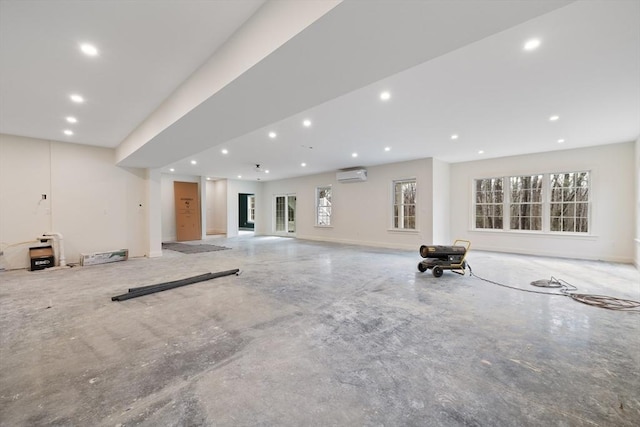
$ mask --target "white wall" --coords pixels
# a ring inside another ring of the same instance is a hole
[[[261,201],[263,197],[263,183],[255,181],[231,180],[227,180],[227,218],[226,222],[227,230],[227,237],[233,237],[238,235],[239,211],[239,193],[255,194],[256,200],[256,217],[255,226],[256,234],[261,234],[256,231],[261,225],[261,211],[262,206]]]
[[[433,213],[432,217],[433,237],[433,244],[447,245],[452,243],[450,231],[450,218],[451,214],[450,207],[450,198],[456,196],[451,194],[450,187],[450,164],[436,159],[432,159],[433,175],[433,184],[432,199]]]
[[[349,183],[337,183],[334,172],[284,180],[265,182],[260,207],[261,224],[257,229],[259,234],[273,234],[273,197],[278,194],[297,194],[296,233],[297,238],[417,250],[422,243],[432,243],[432,215],[433,209],[431,201],[432,185],[432,163],[430,158],[412,161],[378,166],[368,168],[368,178],[367,182]],[[417,231],[392,231],[392,180],[417,178]],[[332,227],[315,227],[315,191],[317,186],[332,185]]]
[[[577,149],[460,163],[451,165],[451,236],[472,240],[472,248],[496,251],[633,263],[633,249],[635,199],[634,188],[634,143],[624,143]],[[472,182],[474,178],[479,178],[539,173],[581,171],[590,169],[591,173],[591,236],[581,236],[521,232],[477,231],[472,230]]]
[[[635,181],[634,179],[635,187],[635,259],[635,264],[636,268],[640,269],[640,136],[635,143]]]
[[[38,235],[50,231],[63,233],[66,259],[70,263],[79,262],[79,254],[127,248],[131,256],[143,256],[147,249],[145,171],[138,169],[127,169],[114,166],[114,150],[73,144],[7,135],[0,135],[0,241],[5,249],[4,268],[25,268],[29,266],[28,249],[33,243],[6,247],[16,243],[32,240]],[[47,194],[47,200],[41,200],[41,194]]]
[[[221,180],[211,181],[207,181],[207,234],[226,234],[227,230],[227,182],[226,178]]]
[[[176,231],[175,203],[174,196],[174,182],[191,182],[200,184],[201,177],[197,176],[172,174],[162,174],[161,179],[161,203],[162,209],[161,213],[162,223],[162,242],[168,242],[175,241],[177,236]],[[200,202],[206,206],[206,200],[201,200]]]

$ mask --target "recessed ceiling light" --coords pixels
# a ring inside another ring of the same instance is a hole
[[[73,131],[72,131],[68,129],[63,131],[64,134],[69,136],[73,135]]]
[[[192,160],[189,162],[193,165],[196,165],[197,163],[197,161],[196,160]]]
[[[169,170],[170,172],[174,172],[176,170],[174,168],[170,168]]]
[[[309,119],[305,119],[303,122],[303,125],[306,127],[310,127],[311,125],[311,121]]]
[[[478,154],[484,154],[484,150],[480,150],[479,149]]]
[[[566,141],[563,139],[558,139],[557,142],[559,143],[563,143]]]
[[[541,43],[539,39],[531,39],[524,43],[524,50],[529,51],[531,51],[537,49],[540,45]]]
[[[228,154],[228,150],[226,149],[222,149],[221,152],[223,154]]]
[[[208,182],[211,178],[210,177],[206,177],[206,179]]]
[[[76,118],[72,116],[68,116],[67,118],[66,116],[66,121],[70,123],[77,123],[77,119]]]
[[[242,175],[239,175],[237,176],[239,180],[240,179],[242,178]]]
[[[82,52],[88,56],[96,56],[98,55],[98,51],[96,47],[90,44],[86,43],[82,44],[81,44],[80,48]]]
[[[391,150],[391,147],[386,147],[383,149],[387,152]]]
[[[267,174],[271,172],[269,170],[265,170],[266,175]]]
[[[272,132],[269,132],[268,136],[273,139],[276,138],[277,134],[275,132],[271,131]]]
[[[302,168],[303,167],[306,167],[307,166],[306,163],[302,162],[304,163],[301,163]]]
[[[451,139],[454,140],[458,139],[459,136],[457,134],[453,134],[452,136],[451,134]]]
[[[352,152],[352,157],[354,158],[358,157],[358,153],[354,152],[353,154]]]
[[[70,99],[74,102],[78,103],[82,103],[84,102],[84,98],[81,95],[77,94],[72,94],[71,96],[70,94]]]
[[[389,100],[391,96],[390,92],[386,91],[380,93],[380,99],[383,100]]]
[[[549,121],[556,121],[560,118],[559,117],[558,115],[554,115],[549,117]]]

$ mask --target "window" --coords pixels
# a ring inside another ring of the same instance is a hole
[[[486,179],[480,179],[475,181],[475,227],[481,229],[503,229],[503,205],[504,201],[503,182],[503,178],[488,178]]]
[[[589,193],[589,172],[571,172],[569,173],[558,173],[550,175],[551,200],[550,207],[550,231],[588,233]]]
[[[517,230],[548,232],[589,233],[589,202],[590,172],[570,172],[476,179],[474,183],[474,223],[476,229]],[[505,183],[509,186],[507,191],[503,190]]]
[[[248,220],[247,221],[251,223],[255,222],[255,197],[256,196],[252,195],[247,197],[247,216]]]
[[[332,189],[330,185],[325,187],[316,187],[316,225],[321,226],[331,226],[332,195]]]
[[[416,179],[411,180],[393,181],[393,187],[394,199],[393,206],[393,227],[396,229],[408,229],[412,230],[416,229]]]
[[[510,229],[515,230],[531,230],[542,231],[542,181],[543,175],[532,175],[512,177],[509,178],[510,182]]]

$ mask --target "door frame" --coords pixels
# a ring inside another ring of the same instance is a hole
[[[295,237],[297,229],[297,197],[296,193],[285,193],[281,194],[274,194],[272,200],[272,232],[274,235],[281,236]],[[285,218],[284,223],[285,227],[284,231],[276,231],[277,215],[277,197],[285,197]],[[296,204],[294,211],[294,218],[293,222],[294,226],[294,231],[289,233],[289,209],[288,209],[290,197],[295,197]]]

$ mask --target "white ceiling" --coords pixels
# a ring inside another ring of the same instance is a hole
[[[425,157],[455,162],[629,141],[640,135],[640,1],[470,1],[424,1],[349,1],[341,3],[181,119],[173,123],[120,163],[124,166],[174,168],[176,173],[215,177],[271,180],[356,166],[366,166]],[[115,147],[147,117],[196,69],[258,10],[262,1],[156,2],[12,2],[0,0],[0,133]],[[85,38],[108,48],[95,60],[78,55],[76,47]],[[69,139],[61,134],[68,113],[79,117],[76,135]],[[71,105],[64,96],[81,86],[88,102],[78,108]],[[536,51],[524,52],[523,42],[536,36],[542,43]],[[378,97],[382,89],[391,92],[391,99],[383,103]],[[256,162],[272,173],[255,172]],[[306,117],[314,123],[307,129],[301,123]],[[279,134],[274,140],[266,136],[271,129]],[[560,115],[559,121],[549,122],[550,115]]]
[[[264,0],[215,1],[167,0],[0,0],[0,132],[10,134],[108,147],[115,147],[243,24],[263,4]],[[89,58],[80,53],[79,44],[94,43],[100,50],[99,57]],[[67,138],[61,131],[70,127],[64,120],[69,114],[78,117],[73,138]],[[80,92],[87,101],[82,105],[74,105],[67,97],[74,92]]]

